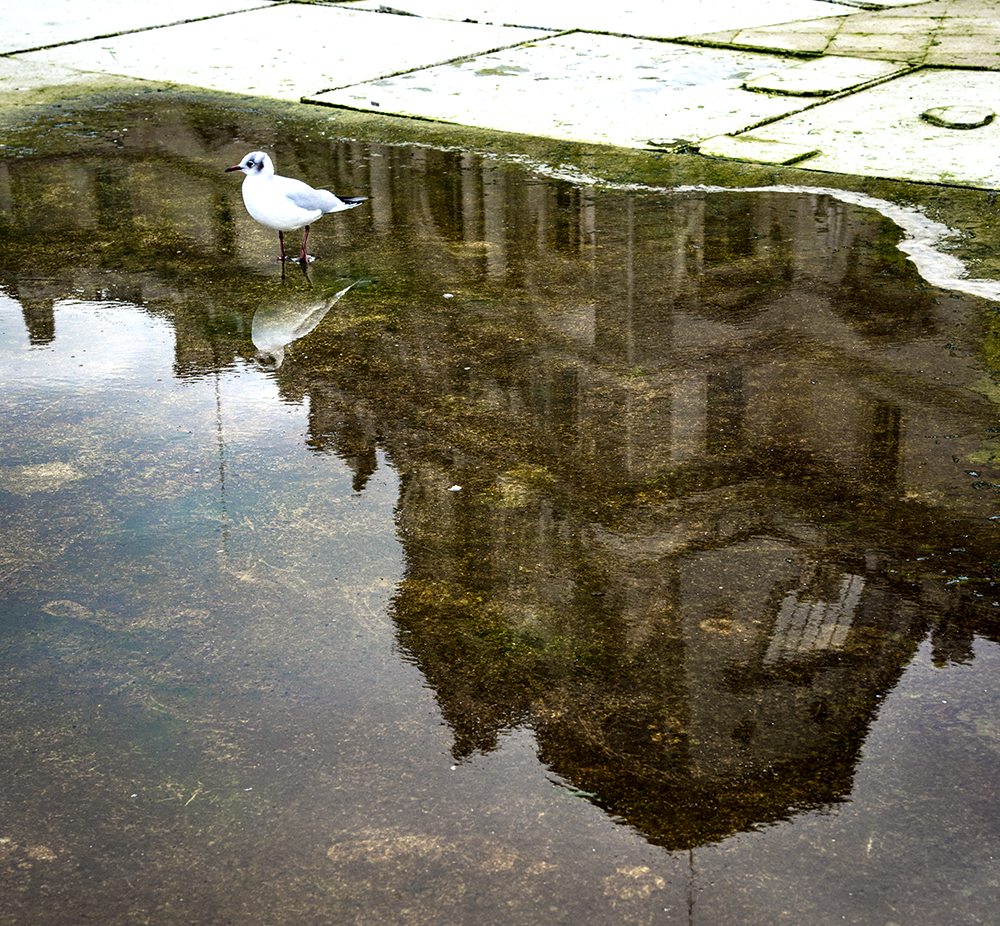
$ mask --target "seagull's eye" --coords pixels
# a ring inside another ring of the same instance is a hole
[[[255,167],[255,161],[251,159],[246,162],[246,167],[251,168]]]

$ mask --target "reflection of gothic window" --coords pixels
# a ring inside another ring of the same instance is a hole
[[[780,605],[771,640],[765,659],[765,663],[772,664],[780,660],[818,653],[842,647],[845,642],[865,585],[863,577],[855,575],[841,576],[833,589],[816,588],[826,583],[814,574],[800,588],[786,594]]]
[[[752,257],[755,249],[754,217],[744,197],[715,197],[706,202],[704,224],[704,247],[703,260],[707,263],[727,263],[737,258]]]
[[[563,441],[571,441],[576,439],[578,426],[578,409],[577,405],[579,388],[577,371],[573,369],[563,369],[556,372],[552,380],[552,387],[550,396],[552,425]]]
[[[744,412],[743,379],[741,369],[711,372],[707,377],[706,392],[706,449],[711,453],[731,452],[737,449],[741,441]]]
[[[575,252],[579,250],[580,242],[580,192],[577,187],[567,182],[553,183],[555,206],[553,212],[551,230],[551,244],[556,251]]]
[[[861,473],[870,481],[890,485],[896,482],[899,464],[900,450],[900,430],[901,412],[899,407],[880,400],[875,403],[870,419],[868,430],[869,441],[865,447]]]
[[[124,168],[99,168],[94,175],[94,200],[97,210],[98,225],[103,228],[113,229],[118,228],[131,228],[133,224],[133,209],[128,182],[128,174]]]

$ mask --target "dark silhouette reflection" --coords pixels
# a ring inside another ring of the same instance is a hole
[[[378,470],[377,451],[380,436],[373,428],[372,422],[357,409],[351,397],[334,390],[330,390],[319,387],[311,393],[308,446],[319,453],[331,452],[344,461],[353,473],[352,486],[354,492],[362,492],[369,479]]]
[[[56,334],[53,302],[46,300],[33,300],[21,298],[22,313],[30,344],[34,346],[43,346],[54,341]]]
[[[292,173],[371,193],[372,210],[328,231],[352,277],[389,281],[352,292],[315,269],[314,289],[298,294],[244,271],[220,278],[219,221],[214,175],[192,185],[206,229],[190,250],[203,253],[204,280],[177,282],[174,250],[148,271],[170,295],[142,301],[176,326],[178,375],[203,376],[261,353],[271,359],[282,399],[308,402],[308,447],[343,458],[361,492],[385,454],[402,481],[396,514],[406,567],[390,606],[401,652],[422,671],[453,734],[456,760],[496,749],[505,730],[530,725],[542,759],[558,779],[662,846],[689,848],[847,799],[861,748],[882,699],[928,634],[938,663],[972,658],[971,633],[997,636],[996,466],[979,463],[996,409],[967,387],[979,379],[977,303],[926,288],[899,250],[897,226],[872,212],[817,193],[707,193],[639,198],[524,177],[469,155],[339,143],[306,152],[277,151]],[[111,178],[102,181],[100,209],[137,209]],[[307,333],[310,347],[283,364],[287,346]],[[942,348],[957,336],[966,339],[961,353]]]
[[[965,664],[971,662],[973,655],[972,645],[974,637],[973,629],[968,623],[952,620],[947,620],[934,628],[931,639],[933,659],[936,665],[941,666],[949,663],[956,664]]]

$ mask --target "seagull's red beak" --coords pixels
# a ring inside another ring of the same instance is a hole
[[[224,172],[237,171],[237,170],[242,171],[243,169],[241,165],[236,165],[226,168]]]

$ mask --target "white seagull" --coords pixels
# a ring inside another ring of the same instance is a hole
[[[339,198],[327,190],[318,190],[299,180],[275,174],[272,161],[266,152],[256,151],[246,155],[239,164],[226,168],[226,172],[239,170],[245,173],[241,189],[243,199],[248,212],[260,224],[278,231],[282,262],[286,260],[283,243],[283,232],[305,228],[299,260],[301,264],[307,262],[306,245],[310,224],[323,215],[352,208],[365,201],[367,197]]]

